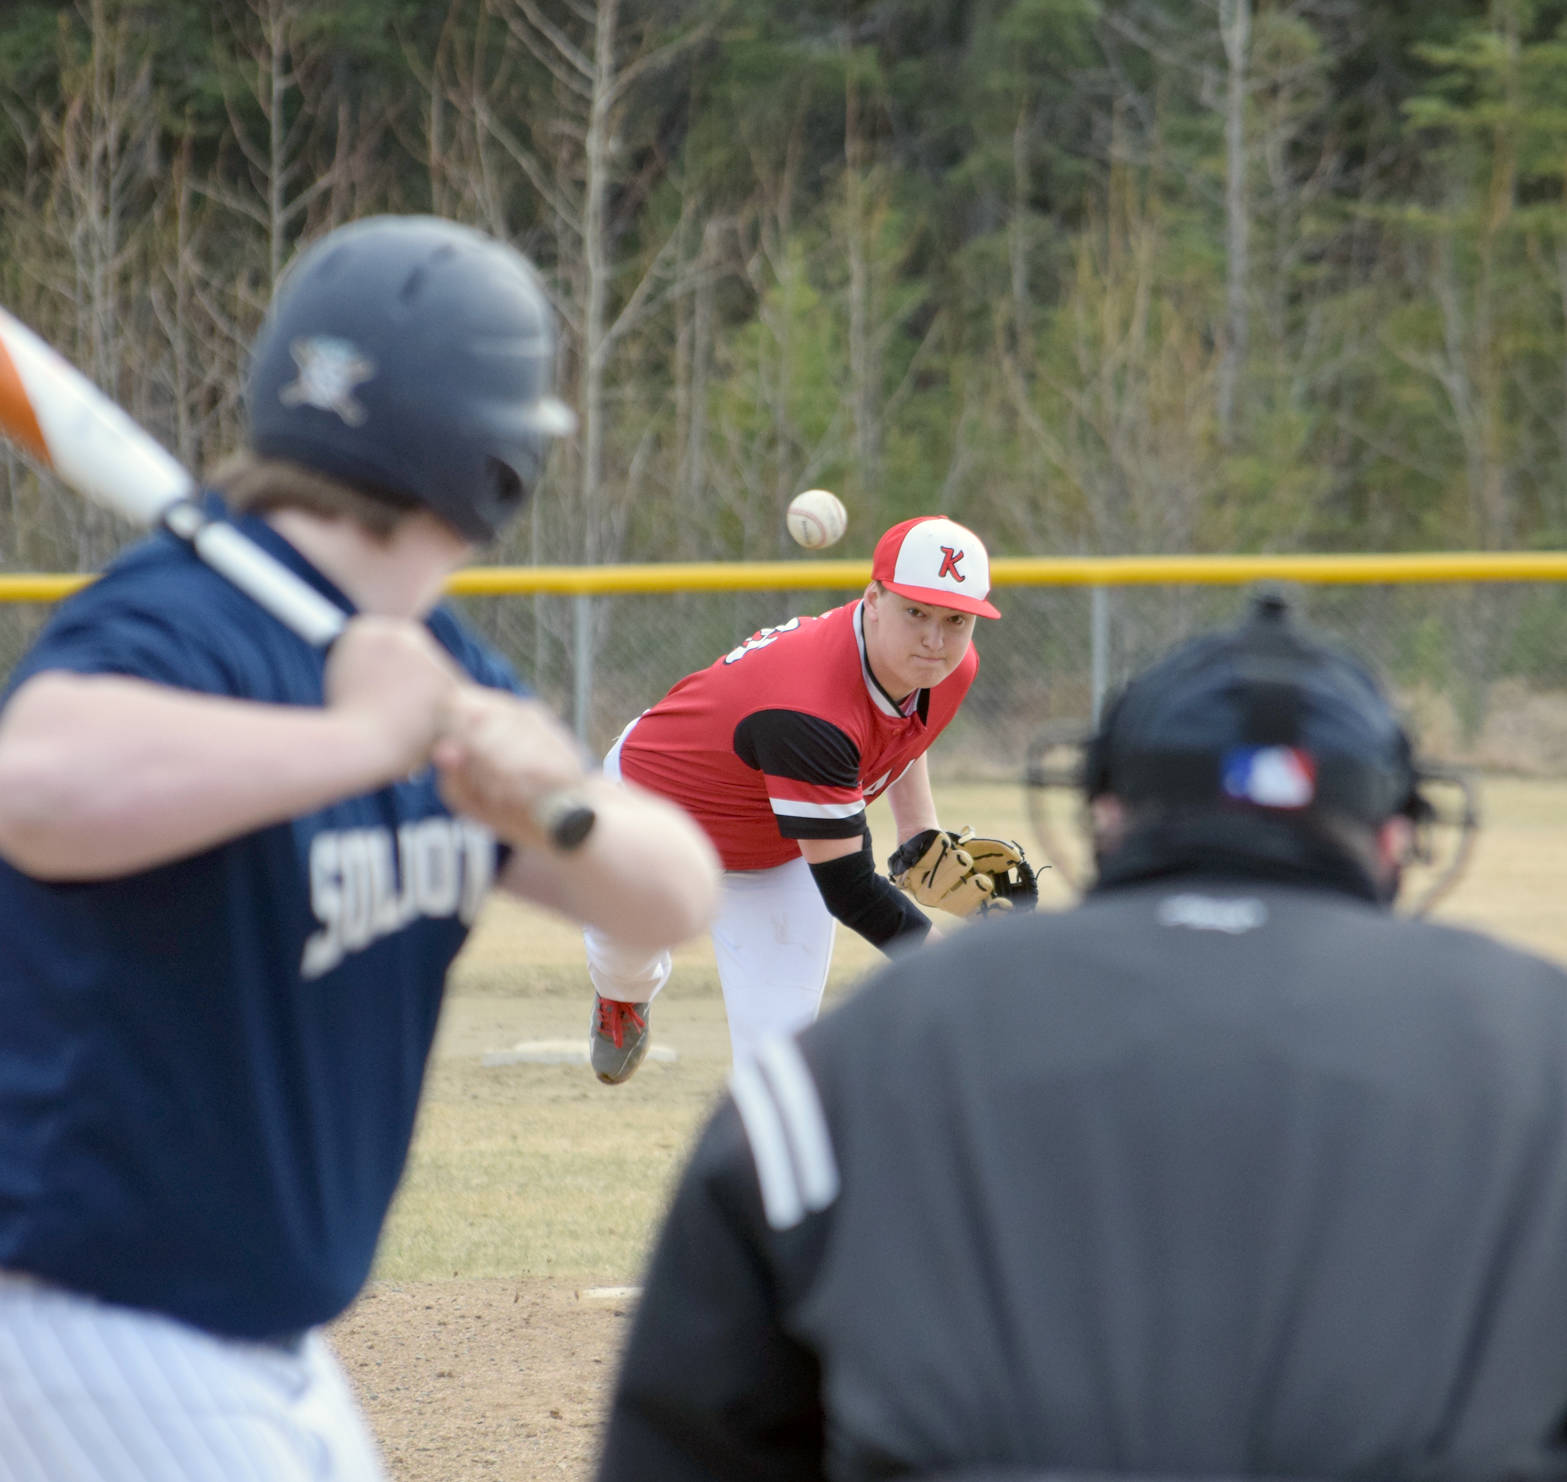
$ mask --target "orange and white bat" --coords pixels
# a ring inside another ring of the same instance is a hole
[[[194,546],[200,557],[306,640],[323,646],[335,638],[347,619],[339,608],[227,523],[210,519],[195,500],[197,489],[193,476],[162,446],[80,372],[8,312],[0,308],[0,429],[73,489],[142,526],[161,524]]]
[[[324,647],[340,633],[348,617],[340,608],[226,521],[211,518],[200,506],[196,481],[182,464],[84,375],[11,314],[0,307],[0,430],[72,489],[141,526],[160,525],[191,545],[204,561],[305,640]],[[573,849],[586,837],[596,819],[591,807],[563,792],[542,798],[534,810],[536,821],[559,849]]]

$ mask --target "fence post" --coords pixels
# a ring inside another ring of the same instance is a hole
[[[573,670],[574,726],[577,737],[585,747],[590,745],[593,655],[592,608],[593,598],[589,592],[577,592],[573,599]]]
[[[1108,655],[1110,638],[1108,589],[1100,585],[1093,585],[1090,590],[1091,603],[1090,616],[1091,638],[1091,685],[1092,719],[1096,727],[1099,721],[1108,684]]]

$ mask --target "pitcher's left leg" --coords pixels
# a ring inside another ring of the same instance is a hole
[[[723,993],[734,1059],[738,1062],[773,1034],[792,1032],[813,1021],[818,1013],[831,962],[837,922],[827,911],[806,861],[802,858],[767,870],[729,872],[724,877],[718,914],[712,928],[718,974]]]

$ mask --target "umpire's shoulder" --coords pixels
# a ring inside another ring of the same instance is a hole
[[[1429,988],[1445,984],[1460,992],[1472,992],[1491,997],[1509,991],[1543,994],[1546,1006],[1567,1015],[1567,968],[1521,945],[1505,942],[1484,929],[1383,913],[1379,944],[1390,967],[1402,962],[1408,974],[1419,977]]]
[[[1189,888],[1150,884],[1090,896],[1070,909],[965,924],[939,942],[913,949],[884,965],[808,1031],[803,1042],[813,1064],[821,1058],[824,1078],[892,1058],[908,1066],[940,1062],[976,1035],[999,1046],[1010,1033],[1030,1034],[1027,1026],[1062,1012],[1094,1016],[1113,986],[1205,995],[1207,975],[1229,969],[1253,973],[1259,958],[1271,963],[1269,982],[1302,984],[1329,1005],[1347,996],[1417,1000],[1431,1010],[1445,1004],[1455,1013],[1486,1013],[1540,1026],[1542,1033],[1567,1024],[1567,972],[1557,963],[1473,929],[1405,917],[1329,891],[1270,886],[1246,892],[1266,902],[1266,925],[1255,933],[1192,929],[1187,916],[1166,906],[1189,897]]]

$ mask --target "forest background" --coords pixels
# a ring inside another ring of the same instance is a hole
[[[475,223],[526,251],[543,271],[564,324],[561,377],[582,429],[552,460],[547,495],[487,558],[526,564],[785,556],[783,505],[809,484],[838,488],[866,530],[937,508],[984,530],[993,552],[1032,555],[1554,548],[1567,534],[1567,4],[1530,0],[622,0],[10,0],[0,11],[0,297],[199,469],[238,442],[245,347],[295,246],[341,221],[378,211],[432,211]],[[9,450],[0,464],[0,568],[92,569],[125,531],[38,477]],[[1505,635],[1475,654],[1470,671],[1564,679],[1558,597],[1512,603]]]

